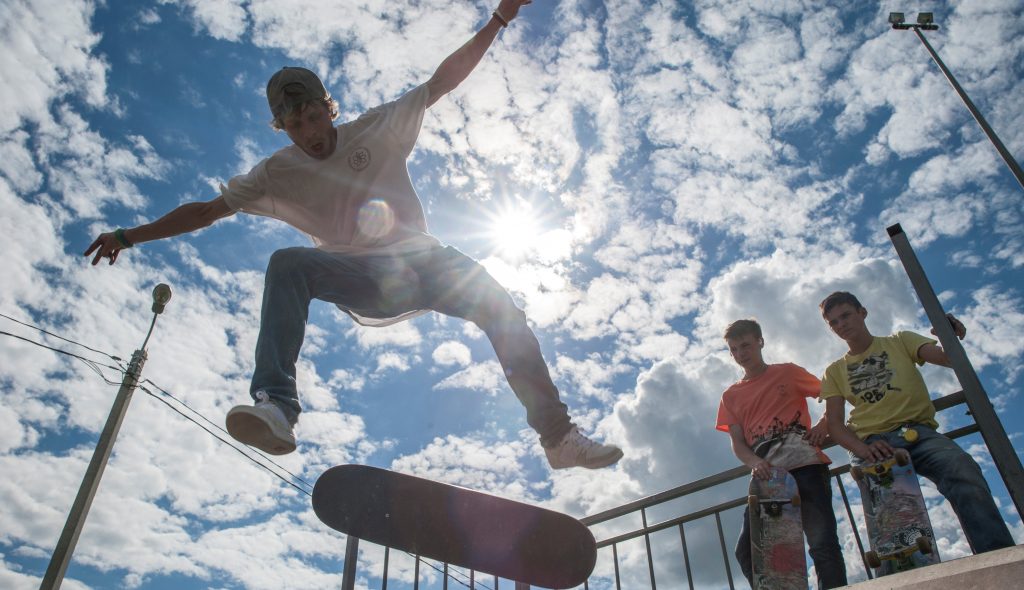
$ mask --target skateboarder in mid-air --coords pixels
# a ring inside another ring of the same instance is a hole
[[[836,521],[832,505],[828,466],[830,459],[819,449],[829,433],[825,417],[812,428],[806,398],[818,396],[820,388],[818,378],[793,363],[767,364],[763,359],[764,342],[760,325],[752,319],[736,320],[727,327],[724,336],[731,355],[744,372],[743,378],[724,391],[720,404],[716,428],[730,434],[733,452],[752,471],[752,477],[768,479],[773,466],[787,469],[795,480],[800,498],[801,519],[821,589],[847,585],[845,562],[838,542]],[[745,576],[754,588],[752,564],[749,513],[745,512],[735,554]]]
[[[577,431],[551,379],[535,336],[509,294],[476,262],[452,247],[446,247],[427,232],[423,209],[409,177],[406,162],[415,145],[425,110],[459,85],[477,65],[498,34],[530,0],[502,0],[490,19],[468,42],[444,60],[429,80],[392,102],[373,108],[353,121],[334,126],[339,106],[314,73],[302,68],[284,68],[272,76],[266,90],[275,129],[284,130],[293,143],[259,163],[248,173],[231,179],[215,200],[184,204],[152,223],[102,234],[85,251],[95,265],[104,257],[113,265],[121,251],[136,244],[195,231],[240,211],[277,218],[310,235],[316,247],[293,247],[274,252],[268,264],[251,390],[255,405],[236,406],[227,415],[227,430],[235,439],[275,455],[295,450],[294,426],[301,411],[294,373],[312,298],[336,304],[362,325],[385,325],[430,310],[473,321],[488,335],[510,386],[526,409],[528,424],[537,432],[552,468],[605,467],[623,456],[618,447],[596,443]]]
[[[978,553],[1015,545],[981,470],[973,458],[950,439],[936,431],[935,410],[922,377],[916,366],[926,362],[949,367],[948,356],[935,340],[905,330],[884,338],[873,336],[866,325],[867,311],[852,293],[834,292],[821,302],[820,309],[831,330],[848,344],[848,352],[828,367],[823,378],[821,396],[825,401],[831,437],[849,451],[855,464],[875,463],[892,456],[896,448],[907,449],[917,472],[935,483],[940,493],[947,498],[957,515],[973,552]],[[964,338],[967,328],[950,314],[949,318],[957,337]],[[844,424],[846,401],[853,406],[848,424]]]

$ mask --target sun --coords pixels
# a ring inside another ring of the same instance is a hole
[[[532,207],[528,203],[520,201],[511,207],[507,207],[496,213],[491,221],[489,232],[490,239],[498,253],[504,257],[515,259],[521,258],[537,247],[543,230]]]

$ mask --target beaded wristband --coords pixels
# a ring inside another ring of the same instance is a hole
[[[125,237],[123,228],[119,228],[115,230],[114,235],[123,248],[129,248],[133,247],[133,243],[131,242]]]

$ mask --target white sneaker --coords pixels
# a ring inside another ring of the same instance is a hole
[[[622,450],[613,445],[606,445],[598,443],[581,434],[574,425],[572,430],[557,444],[553,447],[545,449],[545,453],[550,465],[554,469],[561,469],[580,466],[590,469],[606,467],[618,461],[623,455]]]
[[[280,407],[270,399],[266,392],[259,391],[255,394],[257,399],[254,406],[243,405],[232,408],[227,415],[226,428],[229,434],[238,441],[272,455],[283,455],[293,452],[296,448],[296,441],[293,428]]]

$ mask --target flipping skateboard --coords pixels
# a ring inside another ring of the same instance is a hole
[[[343,533],[420,556],[531,585],[550,588],[569,588],[583,584],[593,570],[596,560],[596,540],[588,528],[577,520],[561,513],[464,488],[369,466],[341,465],[326,470],[316,482],[312,496],[313,509],[323,523]]]
[[[806,589],[808,585],[807,571],[800,506],[800,499],[795,480],[787,470],[773,466],[770,479],[764,480],[753,478],[749,484],[748,511],[750,522],[753,581],[754,590],[777,590]]]
[[[853,466],[850,473],[859,485],[871,549],[865,553],[865,561],[881,575],[907,570],[939,562],[932,529],[917,477],[906,449],[898,449],[893,457],[881,462],[864,466]]]

